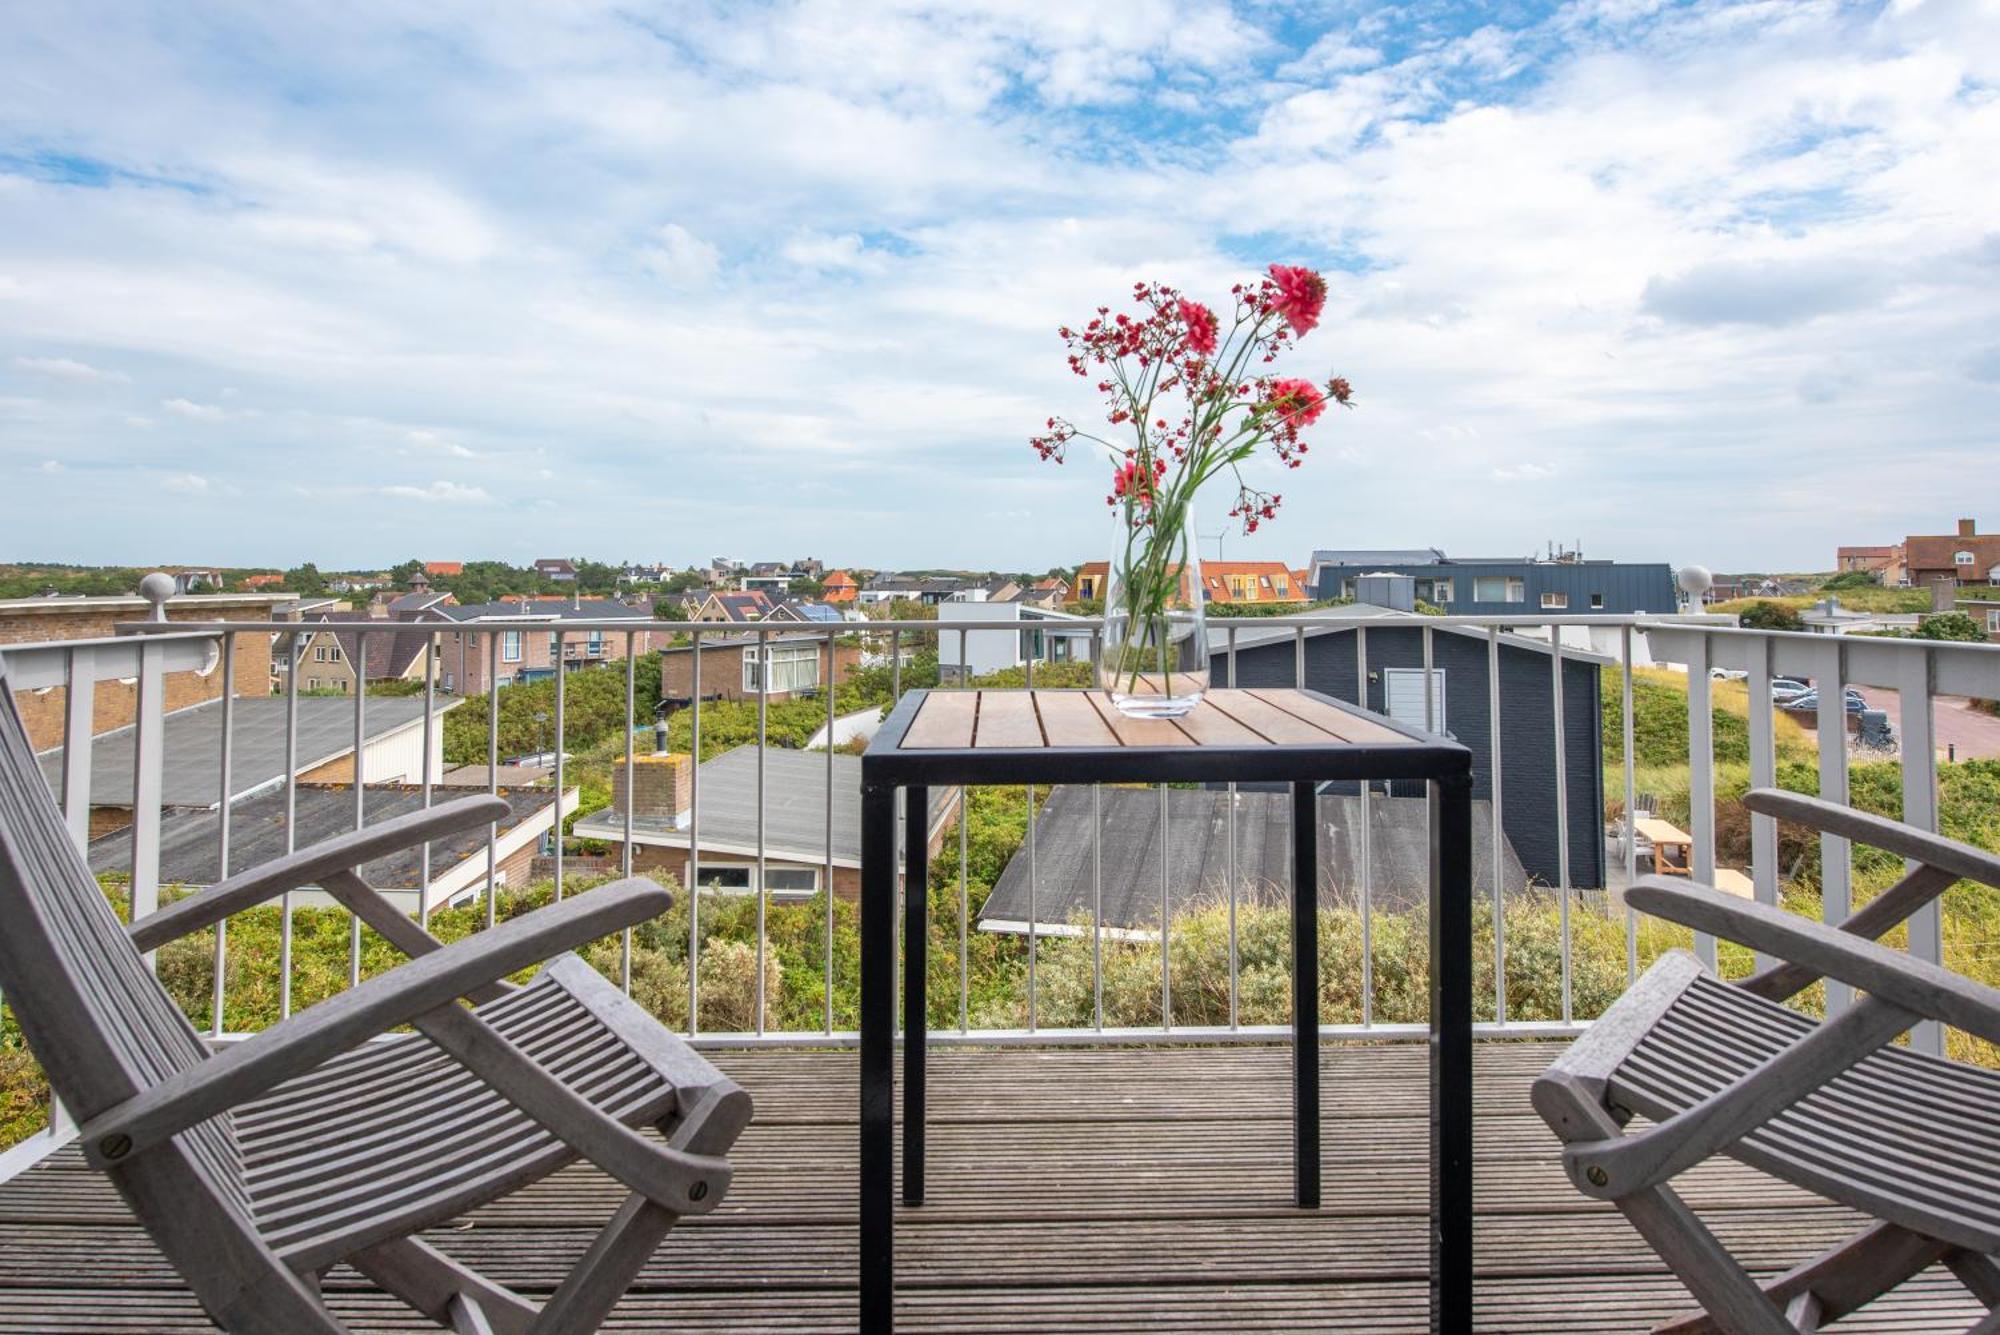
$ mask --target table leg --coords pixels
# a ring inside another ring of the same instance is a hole
[[[903,1152],[903,1201],[909,1205],[922,1205],[924,1194],[925,1128],[926,990],[928,929],[928,790],[923,786],[910,786],[904,793],[904,933]]]
[[[1430,784],[1431,875],[1430,949],[1431,961],[1431,1247],[1430,1292],[1432,1331],[1470,1331],[1473,1311],[1473,1079],[1471,776],[1459,773]]]
[[[1294,1103],[1295,1201],[1300,1208],[1317,1208],[1321,1202],[1319,1023],[1319,958],[1317,928],[1317,785],[1302,781],[1293,785],[1292,989],[1294,1002]]]
[[[860,1329],[864,1335],[886,1335],[893,1330],[894,1092],[896,914],[897,875],[894,857],[896,797],[894,788],[866,785],[862,789],[860,919],[860,1092],[859,1125]]]

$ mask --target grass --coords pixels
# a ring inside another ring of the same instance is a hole
[[[1765,602],[1791,607],[1802,611],[1817,605],[1829,597],[1837,598],[1843,607],[1857,611],[1883,613],[1920,613],[1932,610],[1931,593],[1927,590],[1864,586],[1803,595],[1740,598],[1716,603],[1704,609],[1710,613],[1740,615],[1756,603]]]

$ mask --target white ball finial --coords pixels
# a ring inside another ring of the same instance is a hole
[[[1697,597],[1710,590],[1713,584],[1713,577],[1706,568],[1699,566],[1687,566],[1678,573],[1678,585],[1681,590],[1692,597]]]
[[[153,572],[143,578],[139,586],[139,594],[152,604],[151,621],[166,621],[165,602],[176,594],[176,583],[173,577],[163,572]]]

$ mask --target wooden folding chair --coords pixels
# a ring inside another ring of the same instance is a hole
[[[1751,811],[1805,824],[1913,859],[1913,870],[1837,928],[1677,878],[1645,877],[1628,890],[1628,903],[1642,911],[1753,947],[1781,962],[1735,984],[1723,983],[1685,951],[1666,954],[1539,1079],[1533,1105],[1565,1144],[1564,1168],[1580,1192],[1614,1202],[1706,1310],[1661,1330],[1758,1335],[1817,1331],[1942,1260],[1989,1312],[1973,1331],[2000,1329],[2000,1072],[1891,1046],[1900,1033],[1929,1018],[2000,1043],[2000,992],[1874,941],[1962,877],[2000,887],[2000,856],[1810,797],[1761,788],[1743,799]],[[1718,1152],[1861,1212],[1877,1221],[1825,1254],[1759,1286],[1667,1184],[1673,1177]],[[1817,1023],[1779,1004],[1824,976],[1864,993],[1833,1018]],[[1636,1115],[1653,1124],[1629,1135],[1623,1128]]]
[[[329,841],[219,883],[124,928],[65,829],[0,671],[0,985],[55,1092],[79,1122],[83,1155],[108,1176],[208,1313],[223,1329],[248,1335],[333,1335],[346,1329],[320,1300],[319,1279],[343,1260],[425,1316],[466,1335],[549,1335],[595,1331],[679,1216],[713,1211],[731,1182],[725,1155],[752,1115],[750,1096],[571,953],[555,958],[525,987],[504,982],[509,974],[662,913],[671,897],[653,882],[631,878],[526,914],[446,947],[361,881],[355,869],[380,856],[507,815],[497,798],[466,798]],[[308,883],[333,894],[411,960],[212,1054],[148,968],[143,953]],[[538,1307],[445,1256],[415,1235],[581,1159],[592,1162],[631,1192],[559,1288]],[[417,1033],[379,1037],[406,1023]]]

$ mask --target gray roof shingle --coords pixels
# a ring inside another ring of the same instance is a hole
[[[167,713],[163,729],[162,803],[167,806],[214,806],[219,800],[222,708],[218,700]],[[232,730],[231,786],[238,797],[285,778],[286,699],[275,697],[235,700]],[[301,772],[352,751],[354,699],[303,696],[299,699],[296,755]],[[133,798],[135,735],[131,726],[96,736],[91,749],[91,805],[129,807]],[[422,720],[424,709],[422,697],[368,697],[363,715],[367,741],[372,742]],[[51,785],[59,790],[63,771],[63,747],[41,753],[38,760]],[[456,699],[440,698],[438,714],[458,704]]]

